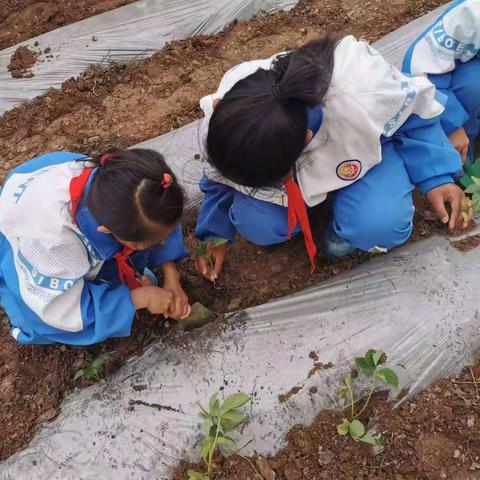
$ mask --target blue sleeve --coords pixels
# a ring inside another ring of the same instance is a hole
[[[408,119],[396,133],[394,138],[398,146],[397,150],[402,158],[412,183],[418,186],[423,194],[434,188],[446,183],[454,183],[454,177],[462,168],[461,156],[454,148],[442,128],[438,117],[431,119],[423,119],[416,115],[411,115]]]
[[[445,109],[440,118],[440,123],[447,137],[464,125],[465,122],[469,119],[469,115],[465,110],[463,106],[451,89],[452,73],[449,72],[441,75],[428,75],[429,79],[445,97],[444,105]]]
[[[203,202],[199,214],[195,234],[201,241],[217,237],[226,239],[231,243],[235,242],[236,233],[236,229],[231,220],[229,214],[229,210],[233,203],[234,195],[233,189],[225,185],[211,181],[204,175],[200,182],[200,188],[204,195]]]
[[[165,243],[159,247],[153,248],[152,247],[148,263],[148,268],[155,268],[159,267],[165,263],[171,261],[179,261],[188,256],[189,256],[189,252],[183,241],[183,235],[182,226],[178,225],[177,227],[167,239]]]

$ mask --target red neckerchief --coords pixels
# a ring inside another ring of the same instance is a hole
[[[128,247],[124,246],[122,250],[113,255],[117,265],[120,280],[123,285],[127,285],[131,289],[139,288],[141,285],[136,275],[136,270],[129,264],[129,256],[135,251]],[[82,173],[79,176],[72,178],[69,188],[73,221],[76,223],[76,216],[79,204],[84,190],[90,176],[94,168],[90,167],[84,169]]]
[[[288,197],[288,239],[291,239],[291,233],[299,222],[304,236],[304,240],[311,266],[311,273],[314,273],[316,269],[314,259],[316,255],[317,248],[313,240],[307,211],[304,200],[299,187],[293,178],[291,173],[284,182],[284,186]]]

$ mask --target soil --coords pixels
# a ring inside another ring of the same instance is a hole
[[[240,61],[269,55],[301,44],[329,30],[343,34],[352,33],[372,41],[443,3],[443,0],[370,0],[361,4],[356,0],[312,0],[300,3],[292,12],[269,16],[261,15],[248,22],[235,23],[216,36],[194,38],[173,43],[151,58],[129,64],[116,64],[106,69],[91,68],[79,78],[66,81],[60,90],[50,90],[40,97],[7,113],[0,118],[0,152],[3,162],[0,168],[0,181],[12,167],[29,158],[51,150],[73,150],[91,154],[112,146],[129,146],[179,127],[199,117],[198,98],[214,90],[224,71]],[[103,375],[109,376],[127,357],[141,353],[145,345],[168,334],[168,329],[151,318],[137,321],[131,338],[114,340],[90,348],[57,346],[20,347],[9,337],[7,320],[3,317],[0,332],[0,418],[4,431],[0,447],[0,460],[28,444],[41,422],[54,417],[64,396],[77,384],[72,379],[75,371],[101,352],[109,352],[109,362]],[[319,257],[316,275],[310,275],[302,239],[298,238],[284,245],[261,249],[240,239],[231,250],[222,278],[215,286],[203,280],[195,273],[192,260],[185,260],[180,267],[191,302],[198,301],[220,313],[258,304],[300,289],[351,268],[369,257],[363,254],[332,264]],[[446,232],[418,198],[414,240]],[[314,222],[317,241],[328,212],[326,204],[315,212],[318,220]],[[187,218],[184,222],[188,245],[195,251],[196,243],[193,237],[194,218]],[[107,2],[82,2],[93,7]],[[75,4],[72,13],[83,8]],[[23,2],[8,2],[14,6]]]
[[[32,0],[0,0],[0,50],[60,27],[122,6],[131,3],[136,0],[84,0],[80,1],[70,0],[46,0],[42,1]]]
[[[12,56],[9,64],[7,68],[11,73],[12,78],[25,78],[32,77],[35,75],[29,70],[35,63],[39,55],[39,53],[29,49],[27,46],[21,46],[14,52]]]
[[[299,480],[480,480],[480,392],[480,362],[473,367],[468,367],[457,377],[438,381],[423,392],[395,409],[383,393],[377,394],[361,418],[364,424],[382,433],[383,449],[375,455],[372,447],[338,435],[336,427],[348,413],[339,411],[321,411],[311,426],[296,426],[287,435],[287,446],[273,457],[267,459],[260,457],[248,458],[238,454],[226,459],[217,458],[216,480],[256,480],[260,479]],[[186,480],[188,467],[204,472],[204,465],[190,465],[182,463],[173,476],[173,480]]]

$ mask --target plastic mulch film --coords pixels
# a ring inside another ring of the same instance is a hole
[[[297,423],[309,424],[321,409],[337,407],[336,391],[353,358],[374,347],[388,352],[389,363],[400,375],[400,388],[414,394],[439,378],[454,374],[476,358],[480,349],[478,279],[480,275],[480,248],[464,253],[455,249],[447,238],[433,237],[375,258],[352,271],[293,295],[233,314],[223,322],[216,322],[189,333],[172,330],[170,335],[149,348],[143,355],[128,362],[103,385],[99,384],[73,393],[64,401],[59,417],[43,426],[27,448],[0,464],[0,479],[131,480],[167,479],[180,459],[198,460],[200,451],[200,421],[197,402],[205,404],[213,393],[222,389],[221,396],[240,391],[253,395],[248,422],[240,432],[233,433],[245,453],[273,454],[283,446],[285,433]],[[185,184],[192,204],[200,197],[195,181],[200,173],[199,163],[198,126],[197,122],[143,144],[164,152]],[[333,363],[330,369],[313,369],[312,350],[323,364]],[[407,32],[411,39],[430,21],[430,17]],[[314,396],[309,393],[313,386],[319,390]]]
[[[125,6],[60,28],[6,49],[0,52],[0,114],[41,94],[49,88],[58,88],[65,80],[82,72],[92,64],[107,64],[112,61],[129,61],[149,56],[163,47],[168,42],[199,34],[210,34],[218,32],[235,19],[246,20],[262,10],[271,13],[292,8],[298,0],[142,0]],[[30,78],[13,78],[7,68],[13,53],[20,45],[26,45],[35,51],[43,51],[50,47],[49,55],[41,54],[34,66],[30,69],[34,76]]]
[[[197,402],[206,403],[211,394],[223,387],[222,396],[238,391],[252,394],[254,400],[249,408],[249,419],[241,434],[233,433],[240,446],[248,442],[243,454],[257,453],[268,455],[282,447],[284,434],[297,423],[309,424],[321,409],[336,407],[336,391],[354,356],[363,355],[369,347],[381,348],[389,354],[389,363],[400,375],[400,386],[416,393],[437,378],[455,373],[474,359],[480,345],[478,282],[480,271],[480,248],[463,254],[452,247],[447,239],[437,237],[411,245],[375,259],[344,275],[286,298],[234,314],[224,323],[214,323],[190,333],[175,334],[154,345],[143,355],[130,361],[103,385],[98,384],[72,394],[64,403],[59,417],[44,426],[28,448],[0,464],[1,480],[36,479],[86,480],[99,479],[167,479],[180,459],[199,459],[200,421]],[[309,374],[315,364],[308,354],[314,350],[323,364],[332,363],[334,367]],[[309,395],[310,387],[318,387],[318,394]],[[282,404],[278,395],[292,395]]]

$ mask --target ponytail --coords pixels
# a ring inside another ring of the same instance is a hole
[[[331,81],[334,64],[334,52],[338,41],[337,37],[329,36],[313,41],[294,51],[278,57],[274,62],[270,70],[261,69],[236,83],[232,89],[226,94],[214,111],[210,121],[206,147],[209,162],[225,176],[236,183],[257,188],[272,186],[279,183],[293,168],[304,147],[307,130],[308,107],[323,106]]]
[[[167,165],[162,155],[152,150],[141,149],[122,150],[118,149],[90,159],[98,168],[87,197],[87,205],[97,222],[107,228],[116,236],[126,241],[146,241],[152,239],[152,224],[167,226],[174,226],[180,219],[183,211],[184,199],[184,194],[174,174]]]

